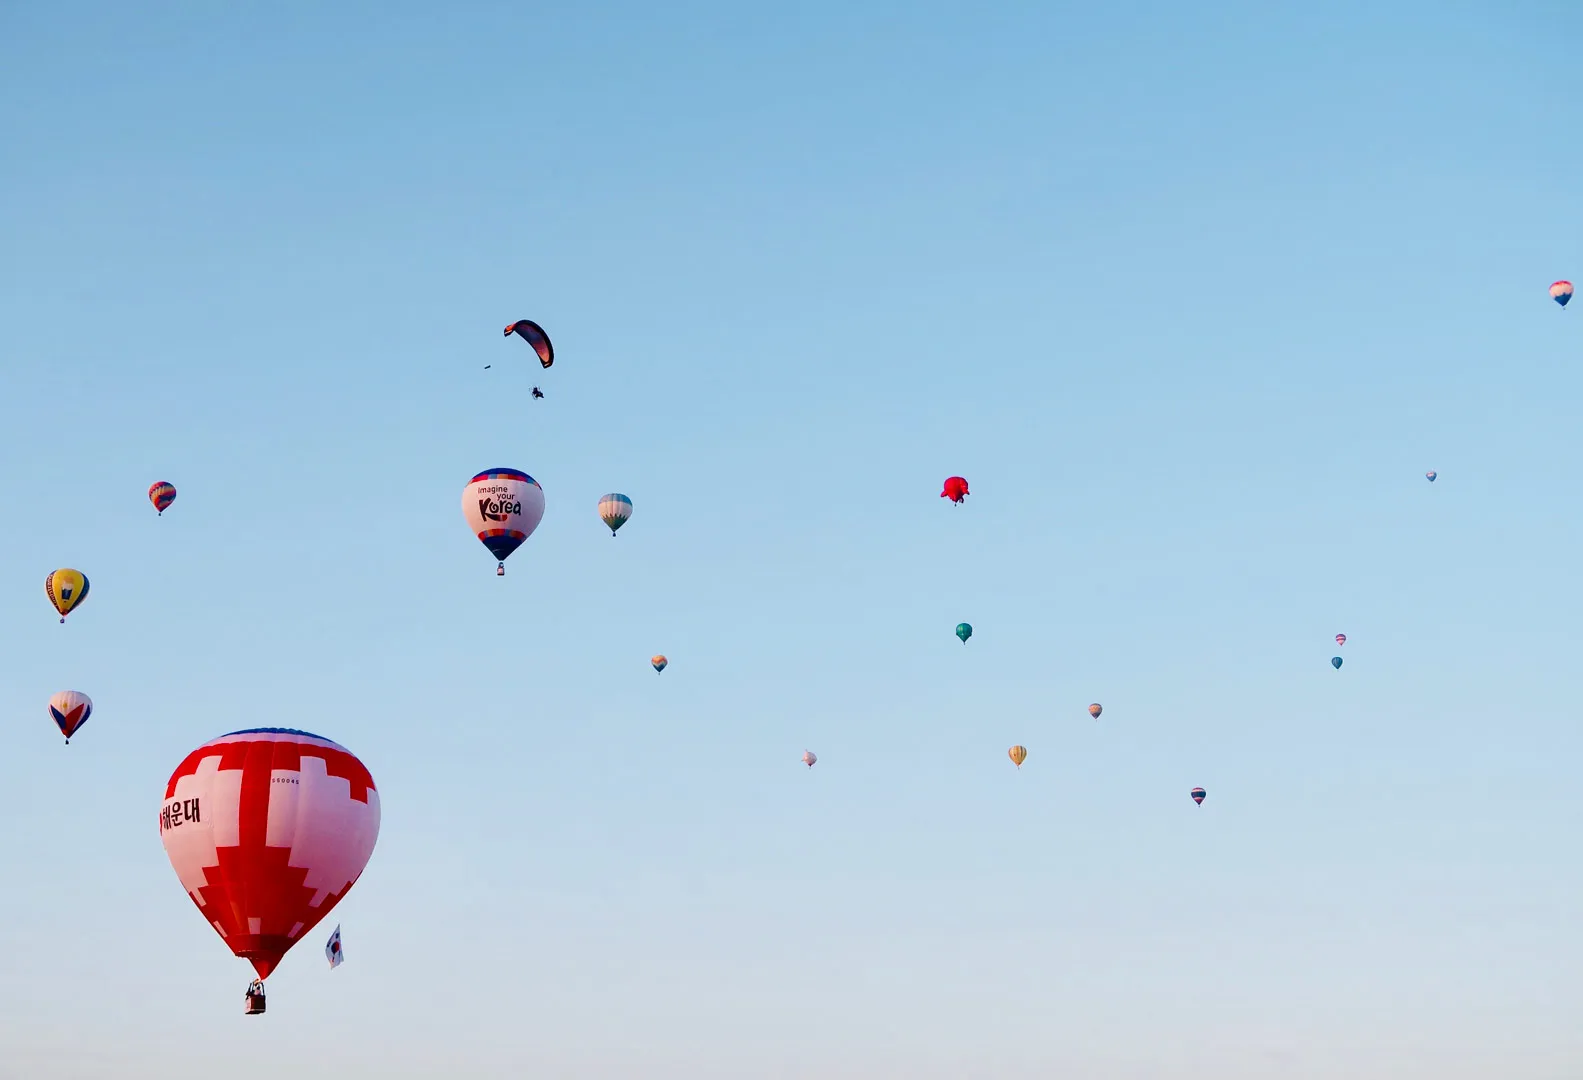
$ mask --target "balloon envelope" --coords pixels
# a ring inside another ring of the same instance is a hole
[[[633,508],[631,500],[625,494],[611,493],[601,497],[598,506],[598,513],[601,519],[611,530],[613,536],[632,515]]]
[[[177,492],[175,487],[166,481],[159,481],[150,486],[148,496],[152,504],[160,514],[172,504],[176,497]]]
[[[661,653],[660,655],[656,655],[651,658],[651,664],[656,672],[662,672],[668,665],[668,658]]]
[[[380,801],[369,771],[354,754],[332,741],[295,729],[261,728],[233,732],[203,745],[184,758],[167,783],[159,817],[161,840],[184,890],[234,954],[251,962],[260,979],[267,977],[287,952],[333,910],[361,875],[375,847],[380,823]]]
[[[93,708],[92,701],[87,695],[77,691],[63,691],[55,694],[49,699],[48,710],[52,718],[67,741],[86,723],[90,716]]]
[[[965,623],[961,623],[957,625],[955,632],[957,637],[965,644],[972,635],[973,629],[970,624]]]
[[[1018,768],[1023,764],[1027,757],[1028,753],[1025,747],[1021,745],[1014,745],[1007,751],[1010,758]]]
[[[1196,804],[1201,805],[1207,794],[1204,788],[1200,787],[1196,787],[1191,790],[1190,796]]]
[[[84,601],[89,593],[89,582],[85,575],[75,569],[61,568],[47,575],[45,585],[47,597],[61,617],[60,622],[64,622],[66,616]]]
[[[1437,472],[1433,470],[1426,472],[1426,477],[1430,482],[1434,482],[1437,477]]]
[[[542,519],[545,507],[544,494],[539,483],[523,471],[507,468],[496,468],[477,473],[464,488],[462,508],[469,527],[494,556],[503,563],[534,531]]]
[[[1101,704],[1097,703],[1089,705],[1088,710],[1090,714],[1094,719],[1098,719],[1102,713],[1103,709]]]
[[[1337,669],[1341,668],[1343,663],[1342,658],[1338,656],[1331,658],[1332,666]]]
[[[805,750],[801,760],[807,766],[811,768],[817,761],[817,756],[811,751]]]
[[[1344,646],[1347,639],[1345,633],[1340,633],[1336,635],[1335,639],[1338,646]]]
[[[968,483],[963,477],[957,476],[947,477],[944,483],[941,497],[947,497],[954,503],[960,504],[969,493]]]
[[[1549,295],[1560,305],[1564,308],[1571,298],[1574,290],[1571,281],[1559,280],[1550,285]]]

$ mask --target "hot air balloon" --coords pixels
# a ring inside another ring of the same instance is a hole
[[[1550,285],[1549,294],[1554,301],[1564,308],[1572,297],[1574,291],[1571,281],[1559,280]]]
[[[1341,657],[1337,656],[1331,659],[1331,661],[1333,668],[1340,669],[1342,666],[1343,662]]]
[[[955,630],[956,636],[965,644],[972,635],[973,629],[970,624],[964,623],[958,624]]]
[[[263,1012],[263,983],[285,954],[337,906],[363,872],[376,844],[380,821],[380,800],[369,771],[355,755],[335,742],[292,728],[260,728],[234,732],[210,741],[186,756],[168,780],[159,816],[161,841],[183,888],[234,954],[251,962],[258,978],[249,986],[248,1013]]]
[[[664,654],[656,655],[651,658],[651,663],[654,669],[657,673],[662,672],[668,665],[668,659]]]
[[[955,504],[960,505],[969,493],[968,482],[960,476],[951,476],[946,479],[940,497],[947,497]]]
[[[1200,787],[1195,787],[1190,791],[1190,796],[1196,804],[1201,805],[1207,794],[1204,788]]]
[[[625,494],[611,493],[601,497],[598,506],[599,517],[610,528],[613,537],[632,515],[633,507],[631,500]]]
[[[1432,469],[1425,474],[1427,479],[1431,482],[1435,481],[1438,473]]]
[[[49,700],[48,709],[51,716],[65,738],[66,744],[69,745],[70,738],[86,723],[92,712],[92,701],[87,695],[77,691],[63,691],[55,694]]]
[[[507,326],[503,335],[508,337],[515,333],[530,344],[539,358],[543,368],[550,368],[554,361],[554,350],[548,335],[541,326],[531,320],[521,319]]]
[[[83,602],[89,593],[90,587],[88,579],[78,570],[63,568],[50,573],[46,578],[45,587],[48,598],[61,617],[59,622],[64,623],[67,615]]]
[[[1335,636],[1335,640],[1338,646],[1344,646],[1347,639],[1346,635],[1343,633],[1339,633]]]
[[[160,515],[174,502],[177,494],[176,488],[167,481],[159,481],[150,486],[148,493],[149,499]]]
[[[526,473],[511,468],[498,468],[481,472],[473,477],[464,489],[462,507],[469,527],[499,561],[496,574],[504,576],[504,560],[532,534],[542,519],[545,506],[543,491],[538,482]]]
[[[1025,747],[1021,745],[1014,745],[1007,751],[1010,758],[1019,769],[1026,759],[1028,753]]]
[[[801,760],[807,767],[811,768],[817,761],[817,756],[811,751],[805,750]]]
[[[1088,708],[1091,717],[1097,720],[1102,713],[1103,709],[1101,704],[1097,703],[1093,703]]]

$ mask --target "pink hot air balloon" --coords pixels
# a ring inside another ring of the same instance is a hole
[[[1344,646],[1347,639],[1346,635],[1343,633],[1339,633],[1335,636],[1335,640],[1338,646]]]
[[[148,497],[160,516],[173,503],[177,494],[176,488],[167,481],[158,481],[151,485],[148,492]]]
[[[1549,294],[1554,301],[1564,308],[1572,297],[1574,291],[1572,283],[1566,280],[1559,280],[1550,285]]]
[[[292,729],[264,728],[238,731],[210,741],[188,755],[169,778],[159,816],[161,840],[185,891],[235,955],[251,962],[260,980],[268,977],[288,950],[307,935],[340,902],[361,875],[375,847],[380,821],[380,800],[369,771],[355,755],[330,740]],[[257,981],[259,1006],[249,1012],[262,1012],[262,984]]]

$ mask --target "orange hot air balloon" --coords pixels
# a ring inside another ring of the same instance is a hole
[[[1021,745],[1014,745],[1007,751],[1010,758],[1018,768],[1024,763],[1028,755],[1027,749]]]

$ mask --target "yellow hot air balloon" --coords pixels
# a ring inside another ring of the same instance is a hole
[[[1010,758],[1019,769],[1026,759],[1028,753],[1025,747],[1021,745],[1014,745],[1009,749],[1008,754]]]
[[[65,623],[65,617],[86,599],[90,588],[89,582],[85,575],[75,569],[61,568],[49,574],[46,578],[45,587],[48,598],[61,617],[60,622]]]

